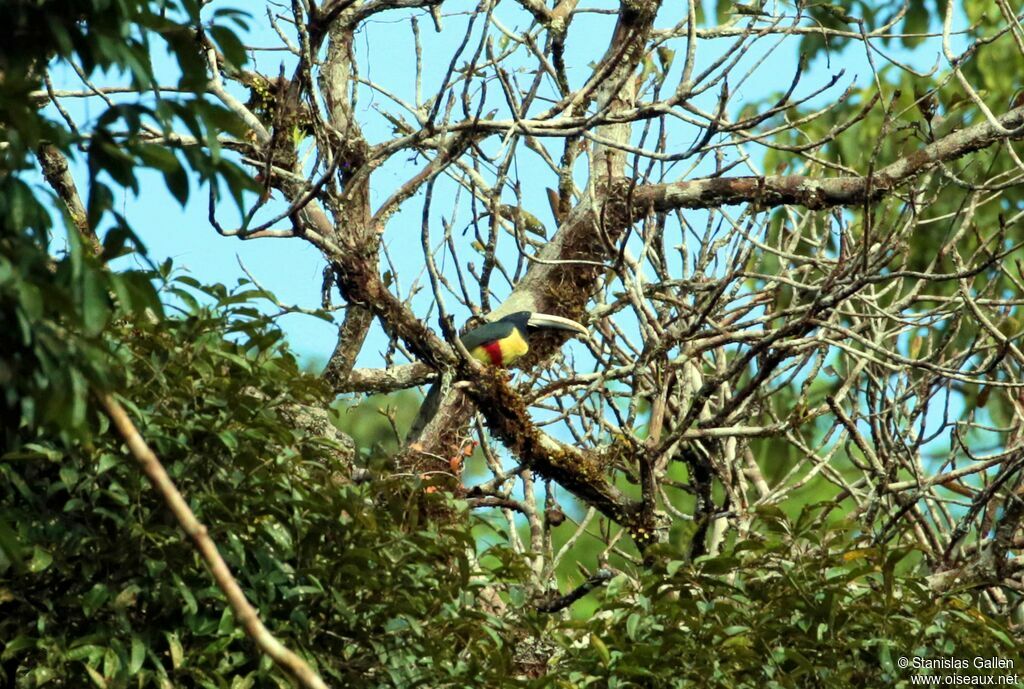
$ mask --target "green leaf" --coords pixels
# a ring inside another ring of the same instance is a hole
[[[226,431],[220,431],[217,435],[218,437],[228,450],[235,451],[238,447],[238,441],[234,432],[225,430]]]
[[[598,655],[602,664],[606,667],[610,666],[611,658],[609,649],[596,633],[590,633],[590,645]]]
[[[72,489],[77,484],[79,477],[79,473],[75,467],[71,465],[64,465],[59,471],[59,476],[61,481],[68,490]]]
[[[57,671],[50,667],[42,666],[33,668],[31,675],[36,686],[41,687],[60,676]]]
[[[927,33],[929,26],[929,14],[925,4],[924,0],[910,0],[903,26],[903,34],[916,34]],[[925,39],[920,36],[913,36],[905,35],[901,37],[904,46],[912,48],[920,44]]]
[[[127,670],[129,675],[135,676],[141,669],[145,659],[146,653],[146,645],[138,635],[133,634],[131,638],[131,647],[129,664]]]
[[[728,574],[740,568],[741,562],[736,557],[722,555],[714,557],[704,557],[700,558],[696,561],[704,573],[714,575]]]
[[[89,665],[85,665],[85,669],[95,685],[101,689],[107,689],[108,684],[105,678],[95,669]]]
[[[160,171],[163,175],[168,189],[177,201],[184,206],[188,199],[190,190],[188,176],[183,166],[174,153],[164,146],[149,144],[139,144],[136,149],[143,163]]]
[[[0,660],[7,661],[15,657],[19,652],[37,647],[37,639],[28,635],[22,634],[17,636],[5,643],[2,653],[0,653]]]
[[[605,588],[606,594],[609,597],[613,598],[618,596],[629,581],[628,577],[624,574],[617,574],[609,581]]]
[[[120,458],[112,454],[105,453],[99,457],[96,470],[97,475],[103,474],[121,462]]]
[[[28,564],[28,570],[33,573],[38,573],[44,571],[49,568],[53,561],[53,555],[39,546],[34,546],[32,556]]]
[[[715,5],[715,20],[717,24],[724,24],[730,19],[733,2],[732,0],[716,0]]]
[[[176,586],[185,603],[185,611],[190,614],[196,614],[198,611],[198,603],[192,591],[184,582],[179,575],[174,574],[173,578]]]
[[[234,616],[230,606],[225,606],[218,624],[217,633],[220,635],[230,635],[235,629],[235,625]]]
[[[640,615],[636,613],[633,613],[628,616],[626,624],[627,635],[630,639],[635,641],[637,638],[637,630],[642,619]]]
[[[176,670],[182,666],[184,654],[183,648],[177,633],[175,632],[165,632],[165,637],[168,643],[168,647],[171,658],[172,668]]]
[[[209,32],[231,66],[237,68],[242,66],[246,63],[247,57],[245,48],[242,42],[234,32],[227,28],[222,26],[213,26],[209,28]]]
[[[15,572],[21,571],[25,566],[22,555],[22,545],[16,533],[4,519],[0,516],[0,554],[7,562],[0,569],[0,574],[3,574],[5,569],[11,565],[15,567]]]

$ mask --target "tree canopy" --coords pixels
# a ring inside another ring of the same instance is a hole
[[[906,658],[1000,658],[1020,666],[1023,573],[1021,279],[1024,110],[1014,67],[1024,60],[1022,16],[1009,2],[660,2],[337,0],[268,3],[264,13],[216,2],[8,2],[0,61],[0,419],[0,683],[17,687],[484,686],[911,686]],[[205,213],[217,241],[302,242],[316,249],[323,273],[321,304],[285,305],[252,275],[232,286],[198,280],[146,252],[147,226],[126,216],[120,199],[159,193]],[[457,339],[465,329],[523,310],[579,320],[590,335],[539,334],[511,373],[472,361]],[[300,363],[278,320],[290,312],[335,323],[338,339],[322,371]],[[424,384],[438,385],[439,408],[418,436],[406,437]]]

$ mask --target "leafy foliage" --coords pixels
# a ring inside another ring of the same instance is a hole
[[[17,425],[49,424],[65,437],[83,434],[89,387],[109,388],[116,380],[111,361],[96,339],[113,318],[144,314],[159,318],[159,300],[147,279],[137,272],[108,273],[102,262],[143,246],[113,206],[115,188],[139,192],[138,169],[147,167],[162,174],[169,190],[183,204],[189,196],[189,182],[183,161],[204,180],[220,180],[237,202],[254,184],[238,165],[224,157],[217,139],[219,132],[245,134],[237,116],[205,99],[206,75],[199,40],[208,32],[226,54],[245,59],[229,48],[239,41],[220,21],[245,26],[238,12],[215,12],[212,22],[201,22],[199,2],[93,2],[16,2],[5,8],[6,40],[0,54],[0,282],[0,307],[6,326],[0,334],[0,379],[4,392],[0,402],[5,440],[10,443]],[[85,78],[96,70],[117,71],[133,86],[146,89],[157,85],[151,58],[154,40],[164,43],[181,68],[177,95],[158,99],[154,106],[109,102],[87,134],[72,128],[52,110],[39,108],[45,68],[67,65],[72,59]],[[32,155],[42,147],[52,147],[59,156],[74,158],[84,152],[88,171],[86,217],[71,218],[63,200],[34,186]],[[177,123],[205,144],[180,153],[150,142],[154,135],[170,132]],[[54,235],[54,224],[68,228],[63,256],[54,260],[50,250],[62,248]],[[103,245],[85,246],[79,232],[84,226],[94,237],[105,224]],[[64,208],[55,224],[53,207]]]
[[[900,669],[899,658],[948,658],[1001,657],[1021,665],[1020,649],[1003,626],[973,609],[969,598],[958,595],[936,597],[915,566],[920,554],[910,548],[880,548],[844,525],[824,529],[819,525],[820,507],[812,507],[791,523],[776,510],[761,511],[761,527],[770,536],[741,541],[719,556],[688,562],[667,559],[643,578],[640,590],[629,591],[624,579],[614,580],[603,593],[603,604],[589,620],[574,623],[560,635],[566,646],[559,661],[564,686],[626,687],[637,686],[746,688],[911,686],[914,669]]]
[[[327,406],[329,398],[319,379],[302,373],[277,331],[248,301],[252,291],[204,288],[206,307],[194,299],[185,316],[152,325],[148,321],[124,322],[113,332],[134,418],[223,552],[238,579],[277,635],[313,660],[325,677],[349,686],[410,686],[427,676],[468,685],[498,686],[496,678],[508,673],[509,656],[498,634],[503,625],[474,606],[470,537],[464,527],[439,526],[421,519],[421,502],[385,480],[358,487],[347,482],[348,456],[337,445],[293,423],[297,405]],[[253,651],[187,540],[113,434],[102,431],[91,441],[64,448],[38,440],[4,456],[0,464],[0,625],[0,682],[19,687],[49,685],[150,686],[290,686],[281,674]],[[194,292],[180,279],[171,284],[180,300]]]
[[[908,686],[911,676],[893,663],[896,657],[997,655],[1021,663],[1020,653],[1001,624],[976,611],[968,595],[934,596],[918,566],[920,552],[880,545],[842,523],[823,527],[822,512],[809,508],[793,521],[764,508],[746,538],[712,559],[678,560],[691,533],[680,527],[645,571],[619,576],[588,602],[594,613],[576,618],[532,612],[534,574],[517,555],[488,543],[495,530],[472,519],[437,522],[430,511],[452,509],[445,496],[424,492],[413,478],[350,482],[353,452],[322,429],[299,422],[304,409],[327,410],[334,402],[320,380],[301,371],[278,329],[256,308],[260,290],[203,285],[169,272],[109,271],[104,262],[140,244],[113,205],[116,190],[139,191],[138,169],[156,169],[179,203],[191,196],[190,172],[239,202],[254,183],[222,150],[219,134],[247,135],[233,114],[208,100],[203,44],[216,46],[229,70],[244,63],[246,54],[232,27],[245,27],[242,14],[221,10],[201,19],[202,2],[17,2],[4,9],[9,38],[0,52],[0,312],[0,411],[4,444],[0,461],[0,678],[4,686],[205,687],[292,686],[246,639],[189,543],[90,402],[91,390],[118,389],[145,437],[158,453],[271,629],[337,686],[657,686],[700,687]],[[43,65],[74,59],[86,74],[111,70],[142,91],[157,85],[151,60],[155,45],[168,50],[178,68],[177,89],[150,102],[110,102],[86,137],[38,105]],[[946,130],[967,123],[962,98],[951,88],[936,90],[932,107],[921,109],[915,79],[900,73],[899,121],[883,122],[877,110],[822,150],[861,170],[870,151],[882,162],[894,160]],[[87,227],[105,238],[95,253],[74,227],[83,219],[63,216],[67,239],[54,230],[54,198],[32,184],[31,154],[45,144],[87,164]],[[359,458],[374,465],[394,452],[416,404],[406,393],[357,405],[332,420],[357,440]],[[1007,101],[1015,95],[1009,54],[988,53],[964,66],[971,80]],[[879,10],[865,3],[811,3],[803,7],[823,26],[847,30]],[[864,91],[809,125],[803,134],[824,136],[867,101]],[[911,0],[901,26],[909,33],[924,31],[945,3]],[[984,152],[957,174],[1004,172],[1012,162]],[[176,150],[153,142],[173,129],[185,129],[199,145]],[[958,209],[965,194],[949,194],[921,213],[937,219]],[[802,47],[812,56],[844,46],[810,34]],[[182,315],[169,319],[154,284],[165,284]],[[718,2],[718,14],[756,15],[756,5]],[[658,52],[643,72],[669,70],[672,52]],[[979,32],[993,27],[974,4],[966,9]],[[773,398],[781,417],[795,406],[787,389]],[[792,166],[793,156],[771,153],[765,166]],[[983,209],[985,224],[999,223],[996,211]],[[934,238],[923,238],[918,254],[927,256]],[[754,449],[780,459],[767,441]],[[774,465],[783,473],[794,456]]]
[[[240,41],[228,24],[245,29],[245,15],[235,10],[218,10],[208,22],[200,17],[200,2],[154,2],[93,0],[89,2],[14,3],[6,19],[11,28],[0,61],[5,73],[0,90],[0,135],[3,169],[21,171],[29,169],[29,155],[45,142],[71,154],[76,144],[85,147],[90,176],[88,209],[90,224],[96,228],[106,213],[113,213],[118,224],[124,225],[112,208],[113,194],[106,180],[139,193],[136,168],[145,166],[163,174],[169,191],[183,204],[189,196],[189,182],[180,159],[171,148],[149,142],[155,134],[170,133],[178,123],[205,145],[190,147],[180,155],[203,180],[219,179],[239,203],[244,190],[256,187],[239,166],[224,157],[217,136],[223,132],[243,137],[245,128],[234,114],[204,98],[207,81],[203,46],[206,39],[223,53],[229,66],[240,66],[246,59]],[[32,93],[43,89],[44,67],[72,60],[86,77],[96,70],[117,70],[131,86],[144,90],[159,86],[151,58],[162,43],[180,67],[176,98],[158,97],[154,106],[109,101],[106,110],[100,113],[87,138],[52,116],[52,110],[40,110]],[[9,220],[21,227],[46,216],[42,202],[26,192],[18,177],[0,177],[4,197],[13,192],[12,209],[22,211]]]
[[[50,258],[38,238],[25,233],[13,233],[0,237],[0,310],[4,315],[5,326],[0,330],[0,416],[3,420],[0,433],[7,446],[14,444],[20,426],[45,429],[66,439],[86,431],[89,386],[110,386],[118,380],[115,363],[102,341],[102,334],[113,318],[130,313],[149,313],[153,318],[162,312],[159,301],[147,277],[137,271],[105,272],[74,230],[67,233],[67,252],[59,259]]]
[[[722,555],[688,564],[668,550],[635,590],[620,576],[602,592],[599,608],[584,621],[537,615],[516,591],[528,575],[516,558],[495,548],[484,573],[466,555],[475,548],[466,525],[439,525],[422,517],[431,495],[415,498],[398,483],[379,479],[359,487],[347,482],[348,458],[337,445],[293,423],[296,405],[323,406],[330,400],[319,379],[302,373],[278,331],[252,306],[250,289],[201,288],[179,277],[170,288],[187,307],[183,318],[121,323],[113,333],[136,419],[272,629],[341,686],[577,686],[780,687],[906,685],[909,675],[893,665],[899,655],[1014,656],[1015,647],[999,624],[976,612],[962,596],[935,598],[916,570],[913,550],[876,547],[845,525],[822,530],[819,510],[808,510],[793,523],[772,509],[760,511],[760,537],[738,543]],[[12,686],[185,686],[289,686],[286,679],[253,652],[193,551],[111,432],[65,449],[39,441],[4,456],[0,466],[0,524],[5,524],[0,555],[0,672]],[[500,618],[486,611],[478,595],[483,586],[510,590],[511,614]],[[523,678],[522,649],[540,642],[542,677]]]
[[[880,65],[877,72],[881,95],[874,86],[852,90],[849,98],[834,105],[796,136],[787,132],[778,143],[793,146],[806,138],[828,140],[822,149],[824,159],[840,163],[864,175],[913,154],[938,139],[986,119],[942,63],[938,75],[913,73],[891,65]],[[979,232],[956,233],[958,220],[967,208],[974,226],[988,230],[999,228],[1004,255],[978,275],[978,288],[1000,296],[1019,293],[1018,270],[1004,268],[1019,265],[1024,255],[1015,238],[1011,211],[1024,203],[1024,191],[1020,184],[1007,184],[996,203],[973,204],[977,188],[1014,174],[1017,165],[1002,146],[977,151],[970,159],[951,162],[941,175],[929,180],[919,201],[908,208],[931,229],[908,236],[907,269],[945,274],[956,273],[955,254],[971,256],[991,251]],[[983,41],[985,47],[957,67],[988,104],[1019,106],[1019,85],[1003,66],[1020,60],[1015,44],[993,40],[1003,29],[999,12],[994,3],[966,3],[963,8],[970,26],[964,38]],[[901,353],[916,358],[939,352],[946,344],[965,348],[979,336],[978,324],[955,320],[935,322],[908,335]],[[996,425],[1009,425],[1017,400],[995,387],[963,386],[954,395],[966,419],[976,414],[991,417]],[[943,0],[911,0],[902,23],[904,32],[940,31],[946,4]],[[908,210],[902,200],[888,199],[874,206],[866,219],[863,207],[845,210],[856,233],[876,225],[875,231]],[[783,149],[765,153],[764,169],[780,173],[798,172],[807,161],[803,156]],[[994,325],[1007,337],[1020,333],[1022,318],[1019,306],[1011,306]],[[819,377],[813,401],[822,400],[839,385],[839,377]],[[776,458],[788,449],[774,438],[754,442],[766,456]],[[850,12],[869,17],[889,7],[843,2]],[[946,298],[959,292],[957,281],[935,281],[929,287]],[[775,212],[771,232],[773,240],[786,232],[784,211]],[[818,424],[808,442],[814,442],[830,430]],[[769,259],[757,270],[774,274],[779,268]],[[748,106],[752,113],[774,101],[770,98]],[[829,137],[829,132],[855,121],[841,136]],[[907,309],[924,313],[930,305],[916,302]],[[909,48],[920,38],[904,35],[901,39]],[[811,174],[829,174],[824,167],[811,166]],[[782,288],[779,299],[783,304],[790,291]],[[823,11],[824,4],[809,8],[812,13]],[[776,394],[772,402],[789,403]],[[798,252],[812,253],[807,247],[797,247]],[[808,37],[805,41],[822,41],[820,37]],[[827,493],[820,491],[815,498],[824,499]],[[826,247],[836,252],[838,242]],[[816,43],[811,52],[824,49]]]

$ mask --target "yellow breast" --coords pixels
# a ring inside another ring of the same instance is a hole
[[[528,344],[518,329],[513,329],[511,333],[503,339],[475,347],[470,353],[473,358],[486,365],[501,366],[507,366],[528,352]]]
[[[508,365],[527,353],[529,349],[528,344],[517,328],[513,328],[512,332],[508,337],[501,341],[502,364]]]

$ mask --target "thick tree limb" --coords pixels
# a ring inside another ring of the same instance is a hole
[[[98,253],[103,249],[94,229],[89,226],[86,211],[74,180],[70,172],[67,158],[61,150],[52,144],[44,143],[37,149],[36,153],[45,179],[64,204],[75,227],[84,240],[88,242],[94,253]]]
[[[595,589],[605,584],[616,575],[611,569],[601,568],[581,584],[567,594],[548,599],[537,606],[538,612],[550,613],[557,612],[568,607]]]
[[[865,176],[814,180],[804,177],[724,178],[660,185],[645,185],[634,188],[624,181],[607,189],[601,206],[588,197],[578,204],[554,238],[540,252],[535,263],[510,296],[491,316],[496,317],[518,310],[541,311],[578,319],[601,268],[590,264],[606,261],[621,233],[632,224],[634,217],[650,210],[662,211],[682,207],[704,207],[755,201],[765,205],[801,204],[812,208],[862,204],[869,189],[874,199],[933,167],[1006,138],[985,121],[952,134],[876,172],[870,183]],[[368,266],[356,271],[349,256],[348,272],[360,274],[347,282],[365,294],[366,302],[381,306],[374,310],[401,335],[417,354],[438,353],[447,350],[389,291],[372,276]],[[556,476],[560,471],[540,444],[525,442],[513,429],[524,424],[510,422],[504,433],[489,417],[490,428],[517,450],[525,464],[552,479],[569,481],[567,488],[585,500],[597,498],[601,512],[622,518],[625,503],[603,491],[586,472],[575,476]],[[436,422],[428,426],[416,449],[426,455],[442,458],[472,410],[455,396],[442,404]],[[556,335],[539,337],[522,365],[529,367],[548,357],[562,345],[565,338]],[[1003,115],[1001,125],[1024,136],[1024,107]],[[497,408],[487,392],[473,394],[480,407]]]
[[[998,119],[1000,126],[1011,131],[1009,135],[1003,133],[987,120],[947,135],[912,154],[876,171],[872,176],[817,178],[802,176],[726,177],[637,186],[634,196],[636,206],[661,212],[684,208],[710,208],[743,203],[756,203],[763,207],[800,205],[812,210],[840,206],[853,206],[880,199],[902,185],[942,163],[952,161],[1003,140],[1024,138],[1024,106],[1008,112]]]
[[[369,310],[354,306],[349,308],[341,325],[338,329],[338,337],[336,346],[322,374],[325,381],[339,392],[346,392],[359,389],[358,386],[345,388],[349,383],[357,356],[363,345],[374,315]]]
[[[457,377],[472,381],[470,386],[456,386],[417,443],[397,460],[404,471],[436,468],[449,474],[449,459],[467,439],[466,423],[476,407],[484,414],[489,430],[537,474],[555,480],[611,518],[637,529],[651,527],[656,499],[650,465],[643,486],[649,509],[640,515],[635,504],[608,483],[601,454],[563,447],[538,430],[521,400],[505,384],[482,375],[459,357],[381,280],[376,258],[377,236],[371,230],[381,230],[392,209],[463,151],[440,155],[386,201],[375,222],[368,210],[368,176],[383,159],[400,150],[430,149],[449,136],[478,139],[485,134],[568,136],[567,125],[599,130],[590,154],[590,179],[575,208],[558,214],[562,225],[552,240],[530,256],[531,266],[507,300],[488,317],[495,318],[519,310],[542,311],[581,320],[603,274],[622,253],[623,238],[638,219],[655,212],[749,203],[756,209],[798,204],[811,209],[863,205],[891,195],[920,175],[990,145],[1024,136],[1024,109],[1014,109],[995,122],[987,121],[952,133],[891,164],[861,176],[822,178],[787,176],[715,178],[646,185],[627,179],[626,156],[630,150],[632,123],[657,115],[653,107],[635,103],[636,75],[659,3],[654,0],[640,0],[622,4],[611,43],[583,88],[567,94],[537,122],[484,120],[466,110],[466,120],[436,128],[433,124],[377,147],[367,147],[355,123],[348,87],[354,78],[350,24],[324,22],[342,5],[334,5],[316,18],[314,34],[332,37],[320,82],[333,130],[343,135],[331,151],[346,161],[339,194],[326,202],[329,216],[315,201],[301,210],[305,237],[320,248],[334,268],[338,286],[352,307],[376,316],[390,336],[400,340],[428,369],[453,371]],[[386,390],[425,381],[430,373],[403,367],[390,372],[360,372],[350,370],[370,319],[365,316],[342,340],[327,374],[336,390]],[[532,340],[530,354],[518,364],[528,370],[552,356],[564,343],[564,336],[544,335]],[[735,393],[721,415],[734,413],[749,399],[753,389],[749,385]],[[772,354],[766,372],[785,359],[786,351]],[[670,434],[666,457],[675,452],[678,439]],[[715,386],[708,382],[695,388],[704,394]],[[515,116],[519,107],[509,102]]]
[[[336,393],[362,392],[385,393],[421,385],[437,379],[436,371],[425,364],[420,362],[399,365],[392,368],[378,369],[357,368],[350,371],[346,377],[339,376],[331,366],[333,357],[322,375]]]
[[[571,212],[554,238],[541,250],[531,268],[503,304],[490,315],[491,319],[522,310],[549,313],[580,320],[608,258],[616,252],[615,244],[632,221],[629,207],[630,185],[623,179],[624,157],[617,148],[596,151],[591,174],[599,201],[586,196]],[[521,461],[542,476],[554,480],[616,522],[628,526],[634,536],[651,531],[636,522],[637,506],[608,482],[594,455],[548,442],[534,426],[521,400],[496,378],[479,384],[469,391],[492,431]],[[650,30],[659,3],[645,1],[622,13],[602,65],[607,80],[592,78],[593,88],[576,93],[575,98],[592,91],[602,109],[615,110],[623,106],[620,93],[642,56],[641,46]],[[452,440],[459,437],[473,410],[458,392],[443,399],[437,414],[402,460],[415,464],[429,457],[443,458],[452,453]],[[531,337],[530,353],[517,364],[528,369],[551,357],[565,343],[566,336],[553,333]],[[610,125],[605,133],[611,140],[628,140],[628,126]]]
[[[644,535],[646,525],[637,521],[641,506],[624,494],[609,481],[596,453],[588,452],[560,443],[540,431],[532,421],[523,400],[509,388],[502,370],[488,369],[477,376],[468,391],[486,420],[489,430],[530,469],[542,477],[553,480],[612,520],[628,528],[635,539]]]

